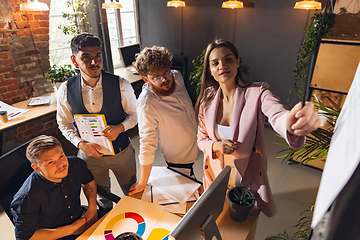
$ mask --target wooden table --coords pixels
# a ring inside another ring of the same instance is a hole
[[[251,210],[249,215],[247,219],[242,222],[238,222],[233,220],[230,215],[229,206],[225,198],[224,208],[222,212],[216,221],[219,230],[223,240],[233,239],[240,240],[254,240],[259,215],[260,211],[259,209],[255,207]]]
[[[141,76],[139,75],[133,74],[133,71],[127,70],[131,68],[122,67],[120,68],[118,68],[114,69],[114,74],[122,77],[126,79],[132,84],[136,83],[137,82],[142,80]]]
[[[135,92],[136,98],[141,93],[141,89],[144,82],[141,77],[140,75],[133,74],[133,71],[127,70],[130,68],[122,67],[120,68],[118,68],[114,69],[114,74],[120,76],[124,78],[130,82]]]
[[[12,106],[17,108],[26,109],[30,109],[27,112],[5,123],[0,123],[0,155],[2,154],[2,150],[3,132],[12,128],[21,126],[22,125],[39,119],[40,118],[48,116],[56,112],[57,107],[56,100],[56,93],[53,93],[44,95],[42,96],[46,96],[51,95],[51,103],[50,105],[38,106],[27,106],[29,100],[22,101],[14,104]]]
[[[241,222],[237,222],[233,220],[230,216],[229,207],[226,198],[224,202],[224,207],[222,212],[216,221],[219,230],[223,240],[233,239],[240,240],[253,240],[255,236],[256,228],[260,211],[260,210],[254,207],[251,211],[246,221]],[[100,219],[95,223],[81,235],[76,240],[84,240],[88,239],[105,217]],[[136,195],[135,198],[141,198],[141,195]]]

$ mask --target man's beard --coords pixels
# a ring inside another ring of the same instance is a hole
[[[157,86],[151,82],[149,82],[149,84],[151,88],[157,95],[162,96],[169,96],[174,93],[174,92],[176,88],[175,80],[173,79],[171,83],[171,87],[169,89],[165,90],[160,87],[164,84],[162,82],[161,86]]]
[[[100,77],[101,73],[101,72],[97,75],[91,75],[85,71],[81,68],[80,69],[80,65],[79,68],[83,74],[84,74],[91,78],[96,78]],[[96,68],[101,68],[99,67],[98,67]]]

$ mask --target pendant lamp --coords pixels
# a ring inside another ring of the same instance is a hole
[[[230,0],[222,3],[222,8],[229,8],[233,9],[236,8],[243,8],[243,2],[241,2],[236,0],[232,1]]]
[[[107,2],[102,3],[102,8],[104,9],[109,8],[116,9],[118,8],[122,8],[122,5],[120,3],[114,2],[113,1],[113,0],[110,1],[112,2],[109,2],[105,3]]]
[[[296,2],[296,3],[294,7],[296,9],[307,9],[305,10],[314,9],[321,9],[321,3],[313,0],[306,1],[308,0],[302,0],[304,1]]]
[[[184,7],[186,6],[184,1],[170,0],[172,1],[168,1],[167,3],[167,7],[176,7],[174,8],[180,7]]]
[[[49,9],[48,5],[44,3],[38,2],[38,0],[29,0],[25,3],[21,3],[20,6],[20,10],[23,11],[49,11]]]

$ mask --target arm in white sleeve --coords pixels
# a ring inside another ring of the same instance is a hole
[[[74,120],[73,116],[72,109],[67,100],[67,81],[63,83],[62,83],[58,91],[57,96],[58,94],[57,105],[57,113],[56,117],[58,126],[60,130],[66,139],[70,141],[75,147],[78,147],[79,142],[83,140],[79,137],[79,136],[74,125]]]
[[[136,109],[136,99],[133,88],[132,87],[130,83],[125,79],[121,77],[119,77],[120,84],[121,102],[124,110],[128,115],[127,117],[122,123],[125,129],[123,130],[125,131],[132,128],[136,125],[138,121]]]
[[[140,144],[139,155],[139,163],[142,165],[148,165],[154,163],[154,158],[155,152],[158,146],[158,123],[155,118],[156,110],[152,106],[147,103],[142,102],[138,102],[137,107],[137,111],[139,122],[138,121],[139,135],[140,139],[139,140]]]

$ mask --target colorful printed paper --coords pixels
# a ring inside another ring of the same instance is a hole
[[[102,146],[102,149],[98,149],[99,152],[108,155],[115,155],[113,148],[112,142],[108,140],[103,136],[99,134],[105,129],[107,125],[106,120],[104,114],[77,114],[73,116],[80,135],[82,139],[92,143],[96,143]]]
[[[30,110],[28,109],[24,109],[16,108],[1,101],[0,102],[0,111],[7,111],[8,119],[11,120],[15,118],[28,111]]]
[[[124,196],[109,213],[89,238],[89,240],[112,240],[123,232],[134,232],[141,236],[144,240],[148,239],[151,240],[166,240],[168,235],[180,220],[180,217],[169,213],[164,210],[164,208],[159,205],[147,202],[135,198]]]

